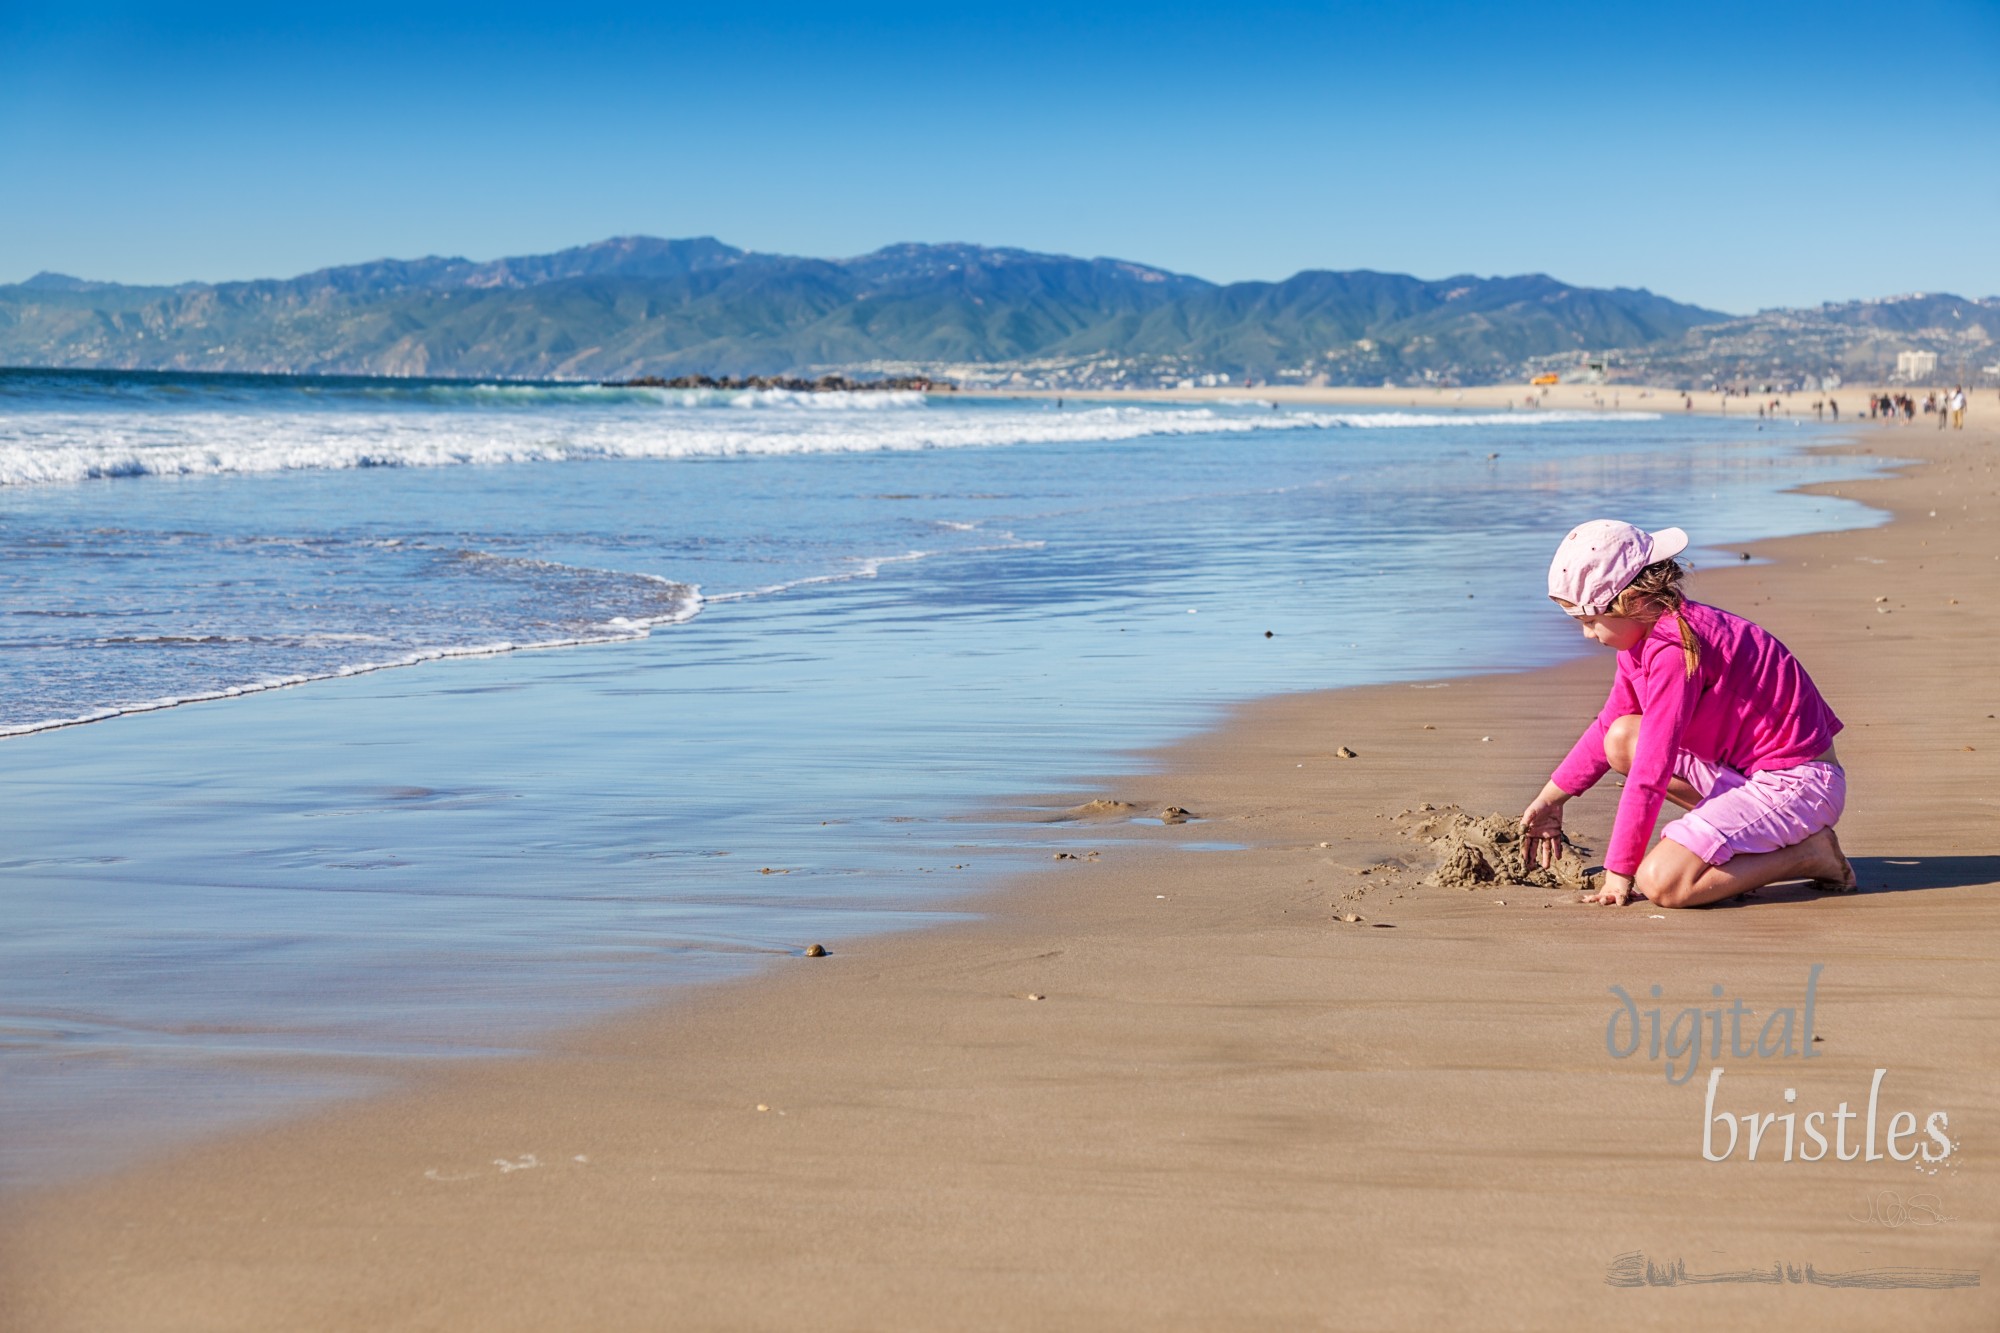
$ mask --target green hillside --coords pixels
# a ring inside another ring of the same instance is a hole
[[[1360,383],[1427,373],[1474,381],[1507,375],[1527,359],[1589,348],[1654,346],[1726,317],[1639,291],[1578,289],[1543,276],[1433,280],[1367,272],[1305,272],[1281,282],[1218,285],[1138,264],[962,245],[899,245],[845,262],[758,254],[714,241],[626,237],[552,254],[479,262],[446,258],[377,261],[277,280],[134,288],[46,274],[0,290],[0,364],[311,373],[603,379],[693,373],[746,375],[880,369],[1119,364],[1118,380],[1141,382],[1202,373]]]

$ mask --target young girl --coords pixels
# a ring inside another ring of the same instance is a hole
[[[1559,851],[1563,805],[1614,769],[1627,775],[1607,853],[1599,904],[1624,905],[1635,889],[1654,904],[1671,907],[1702,906],[1772,882],[1807,878],[1826,891],[1852,891],[1856,880],[1832,830],[1844,807],[1845,779],[1831,742],[1841,726],[1796,658],[1770,633],[1736,615],[1686,599],[1680,587],[1686,569],[1675,559],[1689,540],[1677,527],[1649,533],[1626,523],[1599,519],[1576,528],[1563,540],[1549,570],[1549,596],[1578,621],[1585,637],[1619,652],[1616,673],[1607,703],[1521,817],[1528,865],[1551,861]],[[1645,849],[1664,800],[1690,811],[1668,826],[1650,853]]]

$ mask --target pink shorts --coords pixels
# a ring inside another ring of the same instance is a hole
[[[1667,825],[1660,836],[1674,840],[1711,865],[1722,865],[1738,854],[1769,852],[1794,845],[1837,822],[1845,808],[1846,786],[1844,771],[1834,763],[1810,762],[1792,768],[1745,774],[1682,751],[1677,756],[1675,773],[1704,797],[1699,806]]]

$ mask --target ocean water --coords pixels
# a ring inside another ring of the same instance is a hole
[[[1856,504],[1786,492],[1860,467],[1805,455],[1814,430],[1650,413],[1453,413],[1443,398],[1400,412],[750,393],[125,374],[0,372],[0,829],[0,1124],[0,1185],[100,1169],[183,1135],[382,1085],[411,1060],[499,1052],[667,985],[725,976],[824,942],[951,917],[954,894],[1048,852],[981,814],[1016,796],[1129,766],[1136,751],[1204,724],[1227,702],[1274,691],[1508,669],[1568,656],[1578,641],[1540,589],[1548,549],[1577,520],[1606,515],[1690,528],[1700,562],[1734,560],[1731,542],[1875,521]]]

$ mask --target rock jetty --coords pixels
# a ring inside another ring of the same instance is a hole
[[[719,377],[704,375],[685,375],[668,378],[648,376],[625,380],[603,382],[602,387],[621,388],[655,388],[681,390],[782,390],[794,392],[871,392],[890,391],[953,392],[957,385],[920,376],[895,377],[868,381],[854,381],[842,376],[829,374],[813,379],[777,376]]]

